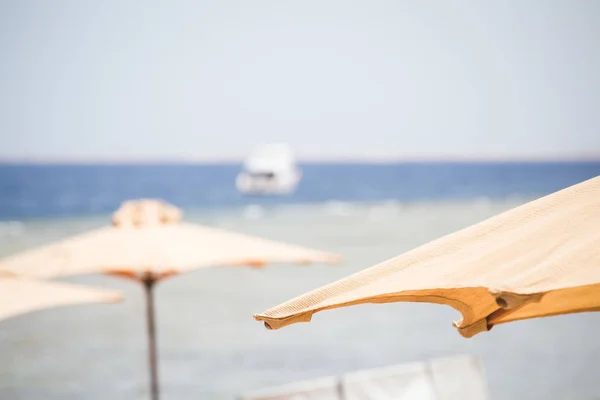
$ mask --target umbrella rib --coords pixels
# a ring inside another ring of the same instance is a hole
[[[456,296],[445,296],[440,293],[440,288],[433,293],[410,293],[411,291],[405,291],[386,295],[386,297],[376,296],[319,307],[311,310],[302,311],[282,318],[268,315],[270,310],[262,314],[253,315],[257,321],[263,321],[268,329],[278,329],[295,322],[308,322],[312,319],[312,315],[322,311],[362,304],[372,304],[398,302],[418,302],[447,305],[453,308],[461,314],[462,318],[460,321],[452,324],[462,332],[465,330],[481,323],[482,319],[477,317],[471,305]],[[477,288],[462,288],[466,290],[479,289],[487,292],[488,288],[481,287]],[[448,291],[456,291],[454,290],[448,289]],[[497,307],[495,303],[492,304]]]

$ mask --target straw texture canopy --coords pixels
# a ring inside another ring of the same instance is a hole
[[[112,303],[122,300],[120,293],[113,291],[93,289],[85,286],[81,286],[59,283],[37,281],[6,276],[0,276],[0,320],[41,309],[73,304],[96,303]]]
[[[482,222],[424,245],[397,257],[279,305],[255,317],[272,330],[297,322],[308,322],[314,313],[324,310],[364,303],[382,303],[402,301],[440,303],[452,306],[462,314],[462,319],[454,324],[463,336],[468,337],[490,329],[494,325],[523,319],[587,311],[600,311],[600,176],[513,209]]]
[[[137,279],[152,274],[154,280],[202,267],[232,265],[260,266],[269,263],[333,263],[338,261],[337,256],[317,251],[187,223],[181,221],[182,212],[173,206],[158,200],[138,200],[125,203],[113,216],[112,225],[73,237],[60,242],[25,252],[0,260],[0,270],[10,271],[18,275],[29,277],[46,277],[79,274],[106,273]]]

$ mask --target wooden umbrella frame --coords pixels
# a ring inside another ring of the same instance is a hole
[[[171,276],[176,275],[176,271],[171,271],[157,274],[148,270],[140,276],[130,271],[111,271],[107,274],[129,279],[139,283],[143,286],[145,295],[146,309],[146,319],[148,342],[148,359],[150,378],[150,396],[151,400],[159,400],[160,395],[158,373],[158,355],[156,333],[156,322],[154,302],[154,289],[157,283]]]

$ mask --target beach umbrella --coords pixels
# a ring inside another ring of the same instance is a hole
[[[276,329],[298,322],[309,322],[313,314],[325,310],[365,303],[424,302],[449,305],[462,313],[462,319],[453,325],[467,338],[490,329],[495,325],[525,319],[589,311],[600,311],[600,176],[581,183],[525,204],[467,228],[441,238],[377,265],[293,299],[255,316],[269,329]]]
[[[47,308],[76,304],[95,303],[110,303],[122,300],[121,294],[114,291],[95,289],[84,286],[60,283],[39,281],[19,278],[14,275],[0,272],[0,320],[9,318],[14,316]]]
[[[182,213],[179,209],[162,201],[146,199],[125,202],[113,216],[111,225],[0,260],[0,270],[5,270],[29,277],[46,277],[78,274],[103,273],[127,278],[141,283],[145,289],[146,299],[147,326],[149,342],[149,361],[151,377],[151,397],[158,400],[158,382],[153,289],[156,283],[168,277],[199,268],[217,266],[250,266],[259,267],[269,263],[335,263],[339,261],[338,257],[331,254],[203,226],[181,222]]]

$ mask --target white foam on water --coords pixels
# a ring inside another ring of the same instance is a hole
[[[5,221],[0,223],[0,237],[4,236],[7,237],[16,237],[22,235],[25,231],[25,224],[19,221]]]
[[[242,214],[245,219],[253,220],[257,219],[261,219],[265,216],[266,212],[266,211],[263,206],[257,205],[249,205],[244,208]]]
[[[384,201],[373,205],[369,206],[368,213],[368,219],[373,222],[378,222],[386,220],[388,218],[392,218],[398,215],[400,210],[399,203],[395,201]]]
[[[351,216],[356,210],[356,205],[347,202],[332,200],[325,203],[324,208],[327,214],[343,217]]]

